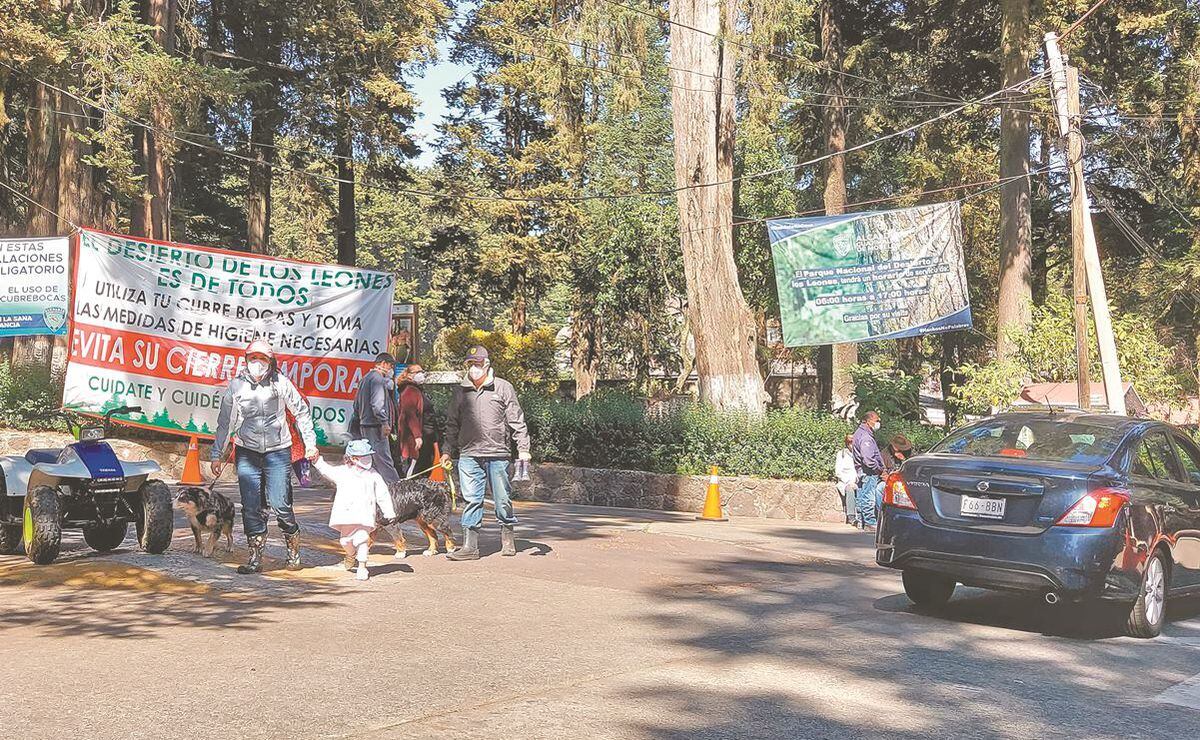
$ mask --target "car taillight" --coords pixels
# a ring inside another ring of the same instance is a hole
[[[1122,509],[1129,501],[1129,495],[1127,491],[1111,488],[1101,488],[1092,491],[1082,498],[1064,515],[1056,522],[1054,526],[1064,526],[1106,528],[1113,526]]]
[[[915,510],[916,506],[910,497],[904,480],[899,472],[894,472],[888,476],[885,486],[883,501],[885,505],[891,505],[900,508],[912,509]]]

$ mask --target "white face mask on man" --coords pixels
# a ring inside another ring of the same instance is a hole
[[[258,382],[265,378],[269,370],[269,362],[259,359],[254,359],[247,362],[247,370],[251,378],[256,382]]]
[[[477,381],[485,377],[487,371],[486,367],[478,365],[471,365],[468,369],[468,376],[473,381]]]

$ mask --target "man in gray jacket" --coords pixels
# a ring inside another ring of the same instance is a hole
[[[511,501],[509,472],[512,444],[516,444],[519,460],[530,461],[530,439],[523,413],[511,383],[494,375],[486,347],[471,347],[466,361],[467,375],[455,389],[447,414],[446,452],[442,461],[455,458],[465,506],[461,521],[464,534],[464,546],[447,556],[453,560],[474,560],[479,558],[478,531],[483,521],[485,489],[490,485],[497,519],[501,527],[502,556],[516,555],[513,525],[517,522]]]
[[[377,355],[375,368],[362,377],[355,398],[349,427],[352,438],[369,440],[374,451],[373,466],[388,484],[400,479],[393,460],[390,436],[395,425],[394,377],[395,363],[393,356],[387,353]]]

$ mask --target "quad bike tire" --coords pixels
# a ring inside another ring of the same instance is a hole
[[[167,484],[158,480],[147,480],[139,490],[141,505],[140,515],[135,522],[139,546],[146,552],[153,554],[160,554],[166,551],[171,542],[174,528],[174,516],[171,492]]]
[[[122,543],[126,536],[128,527],[126,522],[119,522],[108,525],[95,525],[83,528],[83,537],[88,546],[99,552],[108,552],[114,550]]]
[[[48,486],[40,486],[31,490],[26,494],[23,513],[22,538],[27,558],[36,564],[43,565],[50,564],[58,557],[61,547],[61,512],[58,491]]]
[[[22,538],[22,525],[0,524],[0,555],[19,555],[24,553]]]
[[[0,555],[20,555],[24,553],[22,538],[22,526],[18,524],[0,524]],[[5,514],[6,502],[14,502],[7,495],[6,483],[3,474],[0,474],[0,514]]]

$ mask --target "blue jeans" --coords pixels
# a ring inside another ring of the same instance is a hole
[[[880,486],[881,480],[880,475],[864,475],[860,480],[856,492],[856,501],[858,522],[864,526],[877,526],[877,498],[881,496],[882,490]]]
[[[276,516],[280,530],[287,534],[297,533],[299,529],[293,509],[290,448],[261,453],[238,447],[236,451],[236,466],[241,498],[244,531],[247,537],[266,533],[267,521],[264,509],[268,506]]]
[[[512,525],[517,522],[510,497],[511,486],[509,476],[510,459],[498,459],[474,458],[463,456],[457,462],[460,485],[463,497],[466,503],[461,520],[463,529],[476,529],[481,526],[484,514],[484,505],[485,489],[490,483],[497,521],[503,525]]]

